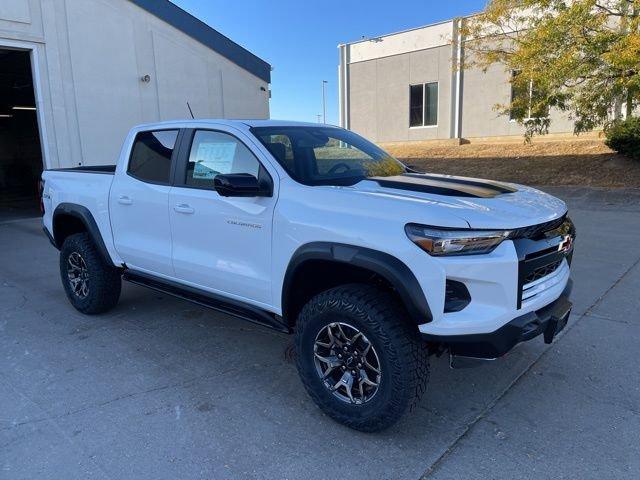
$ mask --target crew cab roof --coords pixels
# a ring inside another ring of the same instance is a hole
[[[284,120],[244,119],[240,120],[218,119],[185,119],[181,120],[176,120],[143,124],[133,127],[137,130],[168,129],[166,128],[181,128],[188,124],[191,128],[194,124],[201,125],[204,127],[215,124],[220,125],[220,124],[232,126],[237,128],[256,127],[282,127],[295,126],[318,127],[318,126],[327,127],[340,128],[332,125]]]

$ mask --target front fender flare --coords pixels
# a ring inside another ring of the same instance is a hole
[[[430,322],[433,317],[424,293],[416,277],[406,264],[397,258],[387,253],[364,247],[330,242],[313,242],[301,246],[294,253],[289,263],[284,279],[282,291],[282,301],[283,313],[288,311],[290,299],[288,293],[293,286],[292,282],[296,269],[305,262],[309,260],[324,260],[345,263],[369,270],[379,275],[392,285],[397,292],[411,319],[417,325]]]

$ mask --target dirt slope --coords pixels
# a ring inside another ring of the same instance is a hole
[[[623,188],[625,187],[640,188],[640,162],[631,160],[615,153],[598,140],[576,140],[571,141],[543,142],[539,141],[532,144],[516,143],[490,144],[470,144],[455,146],[430,145],[426,143],[396,144],[384,144],[381,146],[397,158],[421,171],[493,179],[533,185],[570,185]]]

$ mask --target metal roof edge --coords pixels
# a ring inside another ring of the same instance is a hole
[[[271,65],[197,18],[168,0],[129,0],[129,1],[160,19],[211,49],[267,83],[271,83]]]

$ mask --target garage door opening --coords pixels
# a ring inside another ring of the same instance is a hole
[[[32,74],[30,53],[26,51],[0,49],[0,222],[20,218],[26,218],[39,215],[39,203],[37,185],[43,166]]]

